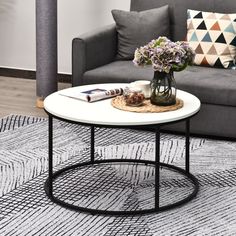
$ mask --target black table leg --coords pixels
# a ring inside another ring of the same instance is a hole
[[[159,199],[160,179],[160,130],[159,126],[158,126],[155,131],[155,209],[158,210],[160,206],[159,205]]]
[[[91,146],[90,152],[91,158],[91,162],[94,163],[94,155],[95,147],[94,149],[95,144],[95,140],[94,137],[95,133],[95,129],[94,126],[91,126],[91,133],[90,148]]]
[[[48,181],[49,185],[48,188],[50,197],[54,196],[53,195],[53,118],[50,114],[49,116],[48,122],[49,130],[48,136],[49,154],[48,158],[49,164],[49,168],[48,170],[49,174]]]
[[[190,121],[188,118],[186,121],[186,129],[185,133],[186,137],[185,142],[185,159],[186,157],[185,164],[186,165],[185,168],[186,172],[189,173],[189,153],[190,137]]]
[[[45,191],[47,195],[53,202],[62,206],[66,208],[82,212],[85,212],[93,214],[116,215],[134,215],[145,214],[164,211],[170,209],[177,207],[188,202],[195,197],[198,191],[199,187],[198,180],[193,175],[189,173],[189,155],[190,150],[189,146],[190,132],[190,121],[186,119],[186,165],[185,169],[176,166],[171,164],[163,163],[160,160],[160,129],[161,125],[158,124],[155,130],[155,161],[148,160],[136,159],[109,159],[95,160],[95,125],[90,125],[91,129],[90,131],[91,137],[90,139],[91,143],[90,151],[91,157],[90,161],[88,161],[67,166],[57,171],[53,172],[53,118],[59,118],[49,113],[49,120],[48,124],[49,128],[48,137],[49,145],[49,176],[45,183]],[[152,208],[136,210],[129,211],[129,210],[124,211],[93,208],[75,205],[63,200],[58,196],[53,196],[53,182],[60,176],[64,173],[68,173],[68,171],[79,168],[81,169],[85,167],[91,167],[95,165],[102,165],[107,163],[111,164],[114,163],[133,164],[148,165],[153,166],[155,170],[155,194],[154,207]],[[188,195],[181,199],[170,204],[160,206],[160,171],[163,167],[179,173],[180,174],[186,177],[191,181],[194,186],[192,190]],[[65,120],[65,121],[73,123],[71,121]]]

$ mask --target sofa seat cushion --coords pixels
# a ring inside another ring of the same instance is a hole
[[[106,83],[128,83],[132,82],[136,80],[141,80],[145,78],[146,80],[150,80],[153,76],[153,70],[149,68],[144,68],[134,66],[133,62],[131,61],[117,61],[110,63],[95,69],[85,72],[83,78],[83,83],[85,84]]]
[[[236,106],[236,70],[215,68],[204,67],[196,66],[192,66],[181,72],[175,73],[175,76],[177,83],[178,88],[189,92],[195,95],[200,99],[202,103],[220,105],[232,106]]]
[[[192,66],[181,72],[175,72],[175,77],[177,84],[177,88],[184,90],[191,93],[195,95],[200,99],[202,103],[221,105],[232,106],[236,106],[236,70],[225,69],[204,67]],[[107,83],[128,83],[137,80],[151,80],[153,76],[153,71],[151,67],[135,67],[132,61],[116,61],[111,63],[95,69],[88,71],[84,74],[83,81],[84,84]]]

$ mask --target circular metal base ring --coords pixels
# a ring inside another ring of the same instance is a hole
[[[172,209],[176,207],[184,204],[188,202],[194,198],[197,194],[199,189],[199,185],[198,181],[196,177],[190,173],[188,173],[183,169],[179,167],[172,165],[164,163],[160,163],[160,167],[165,167],[169,169],[173,170],[181,174],[186,177],[191,181],[193,185],[193,189],[191,193],[186,197],[181,200],[175,202],[167,205],[161,206],[158,208],[154,208],[138,210],[128,211],[117,211],[109,210],[95,209],[78,206],[71,204],[61,200],[53,195],[54,192],[50,193],[49,188],[50,182],[49,184],[49,179],[46,180],[45,185],[45,191],[47,195],[53,202],[66,208],[72,210],[79,211],[87,213],[94,214],[111,215],[109,216],[116,215],[137,215],[146,214],[164,211],[170,209]],[[53,181],[57,178],[62,174],[69,170],[81,167],[90,166],[108,163],[119,163],[117,164],[126,163],[133,163],[149,165],[155,165],[154,161],[145,160],[127,159],[107,159],[103,160],[96,160],[93,162],[86,162],[80,163],[66,167],[58,171],[53,174]]]

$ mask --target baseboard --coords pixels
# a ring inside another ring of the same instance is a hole
[[[0,67],[0,76],[11,77],[27,79],[31,79],[35,80],[36,78],[36,71],[25,70],[19,69],[6,68]],[[58,82],[69,83],[71,83],[72,79],[71,78],[72,76],[68,74],[66,74],[58,73],[57,78],[58,76]]]

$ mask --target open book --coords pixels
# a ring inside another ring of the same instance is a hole
[[[123,94],[123,88],[116,88],[107,90],[99,88],[97,88],[93,89],[84,91],[68,90],[60,91],[59,94],[64,96],[68,97],[85,101],[90,102],[92,102],[108,98]]]

